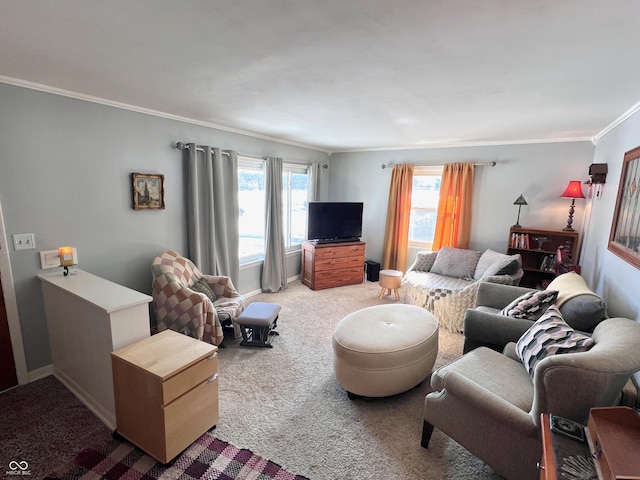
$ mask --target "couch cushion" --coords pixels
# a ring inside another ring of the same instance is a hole
[[[553,304],[546,311],[520,338],[516,344],[516,353],[523,363],[529,374],[533,377],[536,364],[549,355],[580,352],[589,350],[594,344],[594,340],[588,336],[577,332],[564,321],[558,308]]]
[[[472,279],[479,259],[482,252],[472,250],[452,248],[453,247],[443,247],[439,250],[430,272],[452,277],[468,279]]]
[[[548,308],[553,305],[559,292],[552,290],[536,290],[524,294],[513,301],[499,312],[499,314],[516,318],[526,319],[534,321],[541,317]]]
[[[473,278],[477,280],[481,279],[483,277],[497,275],[512,275],[521,267],[521,259],[520,255],[507,255],[487,249],[480,257],[476,266]]]

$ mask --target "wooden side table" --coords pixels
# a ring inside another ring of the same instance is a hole
[[[589,460],[590,454],[589,448],[586,442],[581,442],[556,433],[551,430],[549,416],[548,414],[541,414],[541,421],[542,449],[543,451],[541,460],[538,465],[540,472],[540,480],[556,480],[567,477],[562,476],[562,466],[564,461],[568,458],[573,457],[575,458],[582,457]]]
[[[204,433],[217,424],[219,417],[218,404],[217,347],[170,330],[166,330],[156,335],[119,349],[111,354],[113,371],[117,432],[162,463],[168,463]]]

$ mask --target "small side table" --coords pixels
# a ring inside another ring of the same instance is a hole
[[[112,352],[113,380],[117,428],[116,432],[162,463],[167,464],[202,435],[216,425],[219,418],[218,395],[218,371],[217,347],[171,330],[167,330]]]
[[[581,442],[553,432],[550,427],[549,414],[541,414],[542,456],[541,461],[537,464],[540,472],[540,480],[557,480],[563,478],[562,473],[563,462],[572,457],[575,459],[580,458],[588,462],[591,457],[590,451],[587,442]],[[594,466],[593,478],[599,478]]]
[[[400,298],[398,291],[400,287],[402,279],[402,272],[396,270],[387,269],[379,271],[379,283],[382,288],[378,298],[394,293],[396,300],[399,300]]]

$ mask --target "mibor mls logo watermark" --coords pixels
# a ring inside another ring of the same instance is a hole
[[[19,461],[13,460],[9,462],[8,467],[9,468],[6,472],[6,475],[32,475],[29,469],[29,465],[27,461]]]

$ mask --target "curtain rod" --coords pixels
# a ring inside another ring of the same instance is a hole
[[[175,147],[176,148],[181,150],[190,149],[189,145],[182,142],[176,142]],[[264,160],[264,157],[254,156],[255,155],[242,154],[238,153],[238,156],[255,159],[262,160]],[[204,152],[204,148],[200,147],[201,146],[196,146],[196,150],[199,151]],[[229,154],[228,152],[222,151],[221,153],[228,156]]]
[[[496,161],[489,161],[491,162],[475,163],[474,162],[474,166],[488,166],[493,167],[497,165]],[[393,166],[393,164],[382,164],[381,167],[383,169]],[[434,166],[442,166],[440,165],[433,165]],[[422,166],[424,165],[420,165],[418,166]],[[432,166],[432,165],[428,165],[428,166]]]

